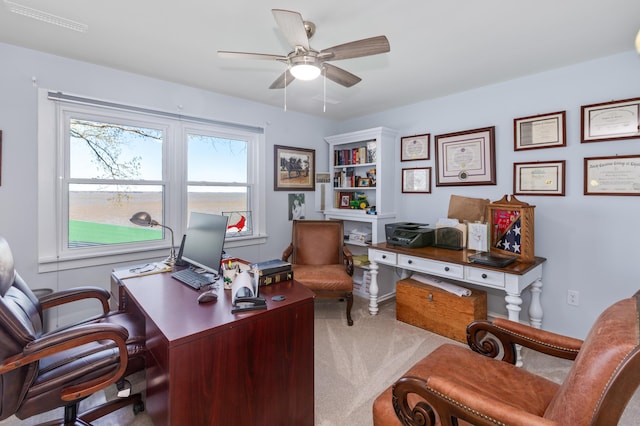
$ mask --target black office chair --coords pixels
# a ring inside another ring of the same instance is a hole
[[[65,407],[64,419],[55,423],[67,425],[84,425],[117,409],[133,403],[136,414],[144,409],[140,393],[109,402],[78,415],[78,405],[81,400],[115,383],[123,385],[125,376],[144,368],[144,326],[140,318],[123,312],[110,312],[108,302],[109,292],[99,287],[85,287],[56,292],[38,299],[15,270],[12,253],[6,241],[0,236],[0,421],[14,414],[21,420],[60,407]],[[43,310],[68,303],[89,298],[97,299],[102,305],[103,315],[48,333],[43,333]]]

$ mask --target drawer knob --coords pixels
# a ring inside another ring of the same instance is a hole
[[[443,269],[447,272],[451,270],[450,269],[448,266]]]
[[[408,260],[408,264],[412,264],[414,262],[412,260]]]
[[[428,296],[429,303],[430,302],[434,301],[433,300],[433,294],[430,293]]]
[[[486,279],[487,278],[487,274],[484,273],[481,275],[483,279]]]
[[[386,259],[387,256],[386,255],[382,255],[382,259]]]

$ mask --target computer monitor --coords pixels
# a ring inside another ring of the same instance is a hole
[[[196,267],[202,268],[208,272],[219,273],[222,256],[223,247],[226,233],[228,216],[209,214],[205,213],[191,212],[183,247],[181,259]]]

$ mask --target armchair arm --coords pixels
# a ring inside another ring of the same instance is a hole
[[[346,245],[343,245],[343,261],[346,267],[346,270],[349,275],[352,276],[354,271],[353,261],[352,254]]]
[[[47,309],[75,301],[95,298],[101,303],[104,315],[110,311],[108,301],[110,297],[110,292],[98,286],[83,286],[59,291],[43,296],[39,299],[42,309]]]
[[[419,424],[429,426],[437,425],[436,418],[443,419],[442,424],[453,424],[452,419],[462,419],[474,425],[487,426],[493,426],[501,424],[518,424],[524,426],[557,425],[556,423],[533,414],[522,411],[511,405],[492,398],[477,395],[474,388],[462,383],[457,383],[442,377],[431,377],[426,380],[411,376],[404,376],[393,385],[392,403],[397,416],[404,425],[414,425]],[[469,405],[473,404],[482,407],[482,411]]]
[[[488,321],[474,321],[467,328],[467,342],[472,350],[486,356],[497,358],[502,350],[503,354],[502,360],[515,365],[516,359],[516,344],[529,348],[548,355],[570,360],[575,359],[582,345],[582,340],[577,339],[538,329],[512,321],[503,319],[496,319],[492,322]]]
[[[118,346],[119,368],[114,371],[104,374],[90,381],[71,386],[62,390],[61,399],[67,401],[72,401],[86,397],[118,381],[125,372],[128,362],[128,353],[126,343],[128,332],[124,327],[114,324],[90,324],[82,325],[44,336],[28,344],[22,353],[15,355],[4,360],[0,365],[0,375],[54,354],[89,343],[106,340],[111,340]]]
[[[288,261],[289,258],[293,252],[293,245],[291,242],[290,244],[284,251],[281,258],[282,261]]]

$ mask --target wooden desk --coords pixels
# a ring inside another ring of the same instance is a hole
[[[148,355],[146,374],[147,387],[146,408],[156,425],[226,425],[266,425],[281,424],[314,425],[314,356],[313,293],[293,280],[261,288],[261,295],[267,299],[268,310],[231,314],[231,290],[220,289],[218,301],[201,305],[196,300],[199,293],[164,273],[120,280],[112,276],[112,280],[123,287],[127,311],[139,311],[145,318]],[[285,301],[271,301],[273,295],[285,295]]]
[[[377,276],[380,263],[401,268],[408,270],[456,280],[475,285],[502,290],[506,293],[505,298],[509,320],[519,321],[522,301],[521,292],[530,285],[531,297],[531,303],[529,309],[530,325],[540,329],[543,316],[543,309],[540,301],[542,289],[542,266],[546,259],[541,257],[536,257],[533,263],[525,263],[517,261],[503,268],[494,267],[471,263],[467,262],[467,256],[476,251],[458,250],[452,250],[434,247],[428,247],[412,249],[380,243],[371,246],[368,250],[371,274],[369,311],[372,315],[378,313],[377,295],[378,291]]]

